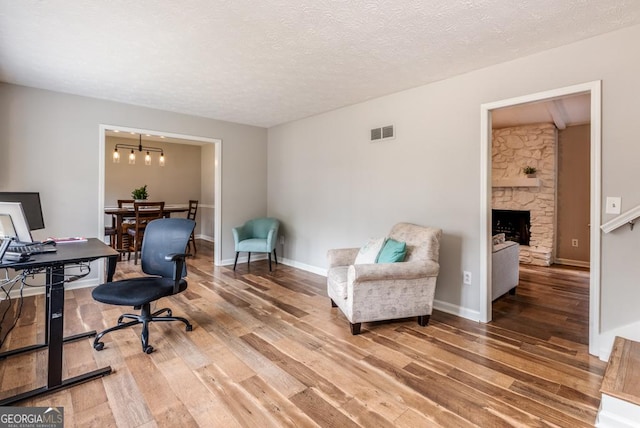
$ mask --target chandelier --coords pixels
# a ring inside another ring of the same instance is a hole
[[[159,166],[164,167],[165,165],[165,159],[163,149],[149,146],[142,146],[142,134],[139,134],[139,143],[137,146],[133,145],[116,143],[113,155],[113,163],[120,163],[120,154],[119,149],[125,149],[130,150],[128,157],[128,163],[132,165],[135,164],[136,158],[135,151],[141,152],[145,151],[146,153],[144,160],[145,165],[149,166],[152,162],[150,152],[160,153],[159,162]]]

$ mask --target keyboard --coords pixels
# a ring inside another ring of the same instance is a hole
[[[56,252],[56,247],[52,245],[44,245],[39,243],[37,244],[26,244],[10,245],[7,249],[6,254],[13,254],[17,256],[22,255],[26,255],[26,256],[45,253]]]

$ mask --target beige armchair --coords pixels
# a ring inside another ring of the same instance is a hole
[[[425,227],[407,223],[398,223],[392,229],[388,237],[406,243],[407,253],[404,262],[376,264],[354,264],[359,248],[341,249],[333,249],[328,251],[329,268],[327,278],[327,290],[332,306],[340,308],[351,324],[351,332],[354,336],[360,333],[361,323],[418,316],[418,323],[422,326],[426,326],[431,316],[437,276],[439,272],[439,243],[442,232],[439,228]]]

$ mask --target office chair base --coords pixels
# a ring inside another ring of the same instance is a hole
[[[139,324],[142,324],[141,342],[143,352],[149,354],[153,352],[154,348],[148,344],[148,339],[149,335],[148,328],[148,323],[156,321],[182,321],[185,325],[185,331],[192,331],[193,327],[188,320],[182,317],[174,317],[170,308],[164,308],[150,314],[150,303],[142,305],[140,314],[122,314],[118,319],[117,325],[109,328],[103,331],[96,336],[94,340],[93,346],[96,351],[100,351],[104,349],[104,343],[100,341],[102,337],[108,333]],[[124,319],[131,319],[131,321],[125,322]],[[158,316],[165,313],[167,313],[163,316]]]

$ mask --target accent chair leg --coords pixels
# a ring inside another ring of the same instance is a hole
[[[360,334],[361,327],[361,323],[354,323],[356,324],[350,323],[351,333],[352,335],[356,335]]]
[[[333,308],[337,307],[337,305],[332,298],[331,300],[330,298],[331,303],[331,307]]]
[[[239,253],[237,250],[236,252],[234,264],[233,270],[235,271],[236,269],[237,262],[239,254]]]
[[[250,258],[251,252],[248,252],[248,256],[247,263],[249,267],[250,262]]]
[[[430,319],[430,315],[421,315],[423,316],[418,316],[418,324],[423,327],[428,325]]]
[[[272,272],[272,268],[271,253],[268,253],[268,257],[269,271]]]
[[[273,252],[275,263],[277,266],[278,264],[278,262],[275,248],[274,247]]]

